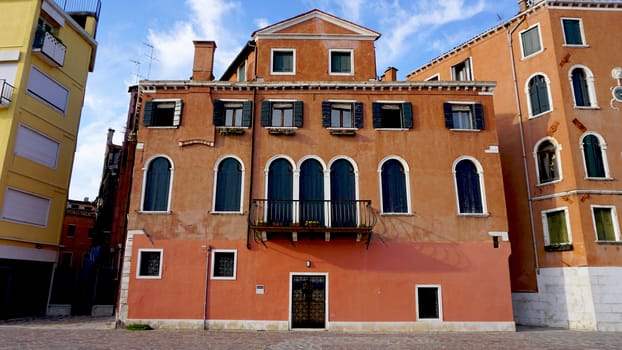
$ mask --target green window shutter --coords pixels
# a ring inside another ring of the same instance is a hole
[[[549,231],[550,244],[558,244],[569,243],[565,217],[565,211],[558,211],[560,212],[548,213],[547,215],[548,233]]]
[[[251,126],[252,118],[252,102],[250,101],[244,101],[243,103],[242,122],[242,126],[245,127],[249,127]]]
[[[403,124],[404,129],[405,128],[412,129],[413,127],[412,103],[408,102],[406,102],[402,104]]]
[[[594,218],[596,226],[598,240],[607,241],[615,241],[615,235],[612,216],[611,213],[611,209],[607,208],[594,208]]]
[[[363,103],[359,102],[355,102],[354,105],[354,115],[355,127],[361,129],[359,128],[363,128]]]
[[[224,104],[224,102],[220,100],[216,100],[215,102],[214,100],[213,119],[213,124],[216,126],[225,126]]]
[[[294,118],[294,126],[299,128],[303,126],[303,102],[301,101],[297,101],[293,103],[294,112],[293,110]]]
[[[324,101],[323,103],[322,101],[322,126],[327,128],[330,127],[331,123],[331,102]]]
[[[272,126],[271,123],[271,107],[272,103],[269,101],[263,101],[261,107],[261,123],[262,127],[268,127]]]
[[[579,20],[569,19],[563,19],[563,27],[565,36],[566,44],[573,45],[579,45],[583,44],[581,35],[581,31],[580,24]]]
[[[474,109],[475,121],[476,129],[483,130],[484,128],[484,121],[483,108],[481,104],[476,104],[474,105]]]
[[[153,112],[153,102],[151,101],[147,101],[144,105],[143,125],[148,126],[152,125],[151,124],[151,120]]]
[[[373,127],[376,128],[381,128],[382,126],[381,111],[382,104],[377,102],[373,102],[372,105],[372,117]]]
[[[452,104],[450,103],[444,103],[443,107],[444,111],[445,125],[447,129],[453,129],[453,121],[452,108]]]
[[[179,126],[181,122],[181,116],[183,108],[183,100],[179,99],[175,101],[174,115],[173,118],[173,126]]]

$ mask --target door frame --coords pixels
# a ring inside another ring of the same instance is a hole
[[[289,277],[288,307],[288,330],[319,330],[321,331],[329,329],[329,280],[329,276],[328,272],[290,272]],[[292,310],[293,276],[299,276],[297,275],[312,276],[325,276],[325,309],[324,328],[311,329],[307,328],[292,328]]]

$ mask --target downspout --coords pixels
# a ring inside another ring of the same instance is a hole
[[[257,88],[254,87],[253,90],[252,122],[251,135],[250,154],[249,175],[249,185],[248,189],[249,193],[248,198],[248,209],[247,232],[247,239],[246,246],[249,251],[251,249],[251,245],[250,236],[251,236],[250,221],[251,220],[250,216],[252,209],[253,178],[254,160],[255,133],[256,125],[255,115],[256,107]],[[248,44],[253,46],[255,55],[254,70],[253,77],[256,82],[257,78],[257,60],[258,54],[255,42]]]
[[[528,201],[530,225],[532,238],[534,259],[536,270],[536,274],[540,273],[538,254],[535,232],[535,227],[533,209],[533,202],[530,185],[530,179],[528,169],[525,145],[525,140],[522,116],[516,70],[515,57],[513,50],[513,40],[512,35],[524,21],[527,16],[523,15],[516,25],[510,30],[508,26],[507,36],[511,61],[512,74],[515,93],[519,131],[521,146],[522,158]]]
[[[207,315],[208,295],[208,291],[209,271],[210,253],[211,249],[211,245],[208,244],[207,246],[202,246],[206,248],[206,257],[205,280],[205,288],[204,292],[205,298],[204,297],[203,318],[203,328],[204,330],[208,330],[207,321]]]

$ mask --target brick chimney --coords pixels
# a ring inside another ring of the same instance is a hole
[[[380,79],[380,81],[396,81],[397,79],[397,71],[399,70],[394,67],[388,67],[383,74]]]
[[[194,58],[192,80],[200,80],[205,81],[214,79],[213,70],[214,52],[216,48],[216,43],[213,41],[193,41],[194,45]]]

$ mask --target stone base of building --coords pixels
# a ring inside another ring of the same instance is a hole
[[[467,332],[489,332],[504,331],[515,332],[515,322],[430,322],[424,321],[422,322],[329,322],[326,328],[320,330],[354,332],[409,332],[444,331]],[[175,320],[171,319],[167,320],[147,320],[131,319],[124,322],[125,325],[134,324],[148,324],[152,327],[158,329],[201,329],[203,328],[211,330],[249,330],[272,331],[285,331],[290,330],[288,321],[246,320]]]
[[[542,268],[537,276],[539,292],[535,293],[513,293],[513,306],[516,323],[520,325],[567,328],[573,330],[622,331],[622,299],[620,299],[620,285],[622,285],[622,267],[569,267],[567,268]]]

